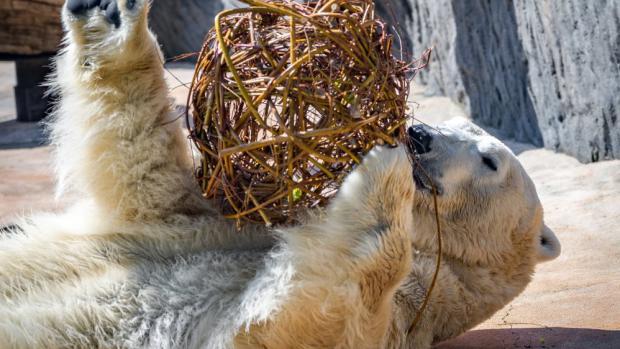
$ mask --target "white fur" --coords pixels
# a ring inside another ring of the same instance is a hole
[[[85,17],[74,17],[65,10],[66,46],[57,59],[54,87],[60,98],[52,127],[56,153],[60,192],[75,189],[83,199],[62,215],[43,214],[24,218],[19,224],[22,230],[0,237],[0,344],[1,348],[115,347],[138,348],[429,348],[432,342],[455,336],[482,321],[515,297],[527,284],[537,262],[558,256],[559,244],[550,230],[543,229],[542,211],[533,185],[511,152],[499,142],[468,122],[458,121],[440,127],[431,145],[433,150],[419,159],[442,190],[439,200],[444,252],[438,283],[421,321],[412,335],[405,334],[423,300],[435,267],[435,224],[430,191],[415,187],[410,162],[405,147],[373,149],[347,179],[326,211],[309,212],[305,223],[275,231],[256,225],[246,225],[240,232],[202,197],[191,176],[190,153],[178,125],[169,123],[171,112],[158,46],[146,23],[148,4],[140,0],[132,11],[120,0],[122,26],[114,29],[95,8]],[[479,159],[481,153],[493,156],[500,166],[495,173],[484,168]],[[549,244],[540,245],[541,235]]]

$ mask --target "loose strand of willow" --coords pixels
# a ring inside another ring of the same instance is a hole
[[[431,283],[424,300],[414,319],[407,332],[407,336],[411,334],[419,323],[431,297],[432,292],[436,284],[440,268],[442,251],[441,231],[440,224],[439,214],[437,200],[437,190],[435,185],[433,183],[432,187],[434,208],[435,210],[435,217],[437,229],[437,250],[436,265],[434,274]]]

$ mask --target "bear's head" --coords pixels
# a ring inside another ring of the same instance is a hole
[[[422,125],[413,126],[408,130],[412,147],[417,159],[413,174],[417,189],[414,205],[414,221],[413,244],[418,251],[436,251],[436,221],[433,196],[433,184],[435,188],[442,236],[444,264],[456,275],[455,282],[461,282],[467,291],[474,297],[483,295],[478,309],[471,310],[460,331],[464,330],[485,319],[506,304],[522,291],[531,279],[536,264],[556,258],[560,252],[560,244],[554,234],[543,222],[543,211],[534,184],[510,149],[501,142],[467,120],[460,118],[453,119],[434,128]]]

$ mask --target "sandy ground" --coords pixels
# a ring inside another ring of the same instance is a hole
[[[620,160],[584,165],[568,156],[518,143],[507,141],[535,182],[546,211],[546,222],[556,233],[562,244],[563,252],[558,259],[539,266],[533,281],[522,295],[477,328],[456,339],[437,345],[436,349],[474,349],[526,348],[531,349],[557,348],[561,349],[620,348]],[[16,215],[36,210],[59,210],[64,205],[54,201],[49,146],[0,150],[0,224],[9,224]],[[417,102],[416,117],[431,125],[454,116],[464,115],[462,110],[448,99],[440,97],[425,97],[421,90],[415,90],[412,99]],[[3,137],[1,121],[11,120],[10,85],[13,80],[10,71],[12,67],[0,62],[0,123],[0,145]],[[187,88],[169,74],[170,84],[178,104],[184,104]],[[191,80],[191,68],[176,65],[170,69],[182,83]]]

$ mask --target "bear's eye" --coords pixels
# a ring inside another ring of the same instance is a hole
[[[497,171],[497,166],[493,160],[494,159],[488,158],[490,157],[483,156],[482,158],[482,162],[490,169],[493,171]]]

